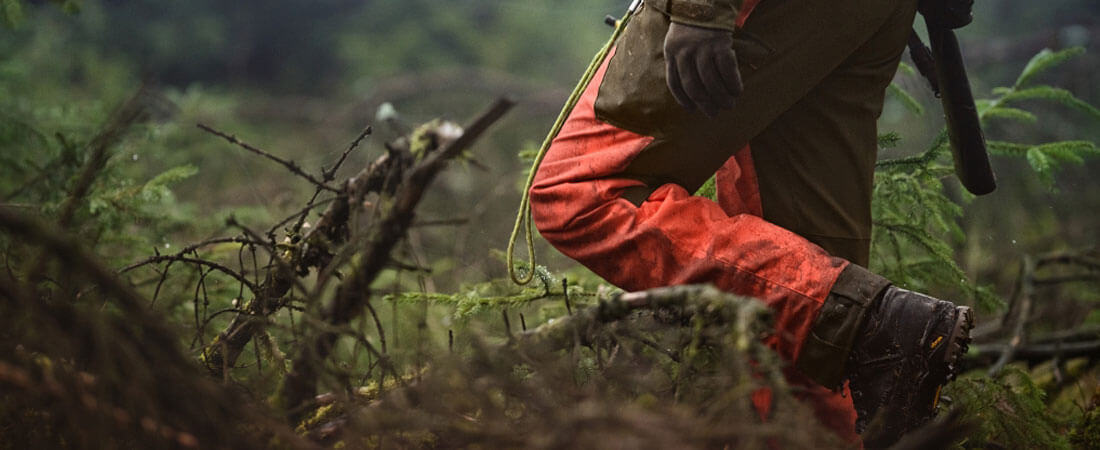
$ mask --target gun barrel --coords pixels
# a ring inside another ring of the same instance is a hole
[[[996,188],[996,178],[990,164],[984,136],[957,38],[947,24],[938,23],[935,17],[926,16],[931,46],[936,63],[936,69],[941,91],[941,100],[943,104],[957,174],[964,187],[974,195],[983,195],[993,192]]]

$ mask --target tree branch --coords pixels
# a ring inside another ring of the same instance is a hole
[[[302,170],[298,164],[292,161],[283,159],[268,152],[253,146],[236,138],[235,136],[227,134],[204,124],[198,122],[197,127],[209,133],[220,137],[231,143],[251,152],[264,157],[283,166],[292,173],[312,183],[317,188],[336,193],[340,193],[339,189],[327,185],[327,184]]]

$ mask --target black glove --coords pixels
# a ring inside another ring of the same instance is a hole
[[[918,5],[918,10],[927,18],[931,17],[934,22],[939,24],[948,29],[958,29],[970,24],[973,20],[973,0],[921,0]]]
[[[743,88],[735,53],[732,48],[733,38],[730,30],[706,28],[676,22],[672,22],[665,37],[664,48],[667,84],[673,96],[679,104],[690,111],[698,110],[712,119],[721,109],[729,109],[733,107],[736,99],[742,92]]]

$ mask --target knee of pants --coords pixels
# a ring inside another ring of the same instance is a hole
[[[561,186],[542,186],[536,185],[529,193],[530,197],[531,219],[535,227],[545,238],[553,243],[552,237],[568,228],[568,220],[572,215],[569,210],[569,202],[562,200],[559,192]]]
[[[581,179],[570,178],[557,181],[548,179],[536,183],[530,192],[531,219],[543,238],[564,254],[585,263],[589,261],[587,257],[600,252],[597,248],[606,251],[622,242],[637,217],[637,208],[619,195],[626,188],[641,185],[639,181],[619,178]]]
[[[559,250],[565,244],[576,245],[577,241],[584,240],[587,228],[579,219],[597,206],[599,196],[595,189],[595,181],[584,182],[549,184],[536,184],[530,191],[531,218],[535,227],[544,238]]]

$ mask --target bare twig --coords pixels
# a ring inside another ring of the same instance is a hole
[[[318,201],[312,200],[304,207],[300,210],[292,214],[283,220],[270,227],[266,234],[269,236],[273,236],[277,229],[284,226],[293,221],[296,220],[302,221],[306,217],[308,216],[309,212],[321,206],[324,206],[338,199],[340,197],[334,197]],[[299,224],[296,228],[301,228],[301,221]]]
[[[367,137],[371,135],[373,131],[372,127],[368,125],[345,150],[335,164],[329,169],[323,169],[322,171],[326,182],[334,179],[336,173],[342,165],[351,152],[358,148],[362,141]]]
[[[1100,281],[1100,273],[1095,274],[1084,274],[1061,276],[1055,276],[1044,278],[1037,278],[1033,280],[1033,284],[1037,287],[1057,285],[1076,282],[1093,282]]]
[[[173,255],[181,257],[184,255],[194,252],[199,249],[207,246],[228,243],[251,244],[264,246],[271,245],[266,242],[257,241],[238,236],[238,237],[215,238],[189,245]],[[129,265],[119,270],[119,273],[125,273],[136,269],[146,265],[159,263],[164,261],[165,255],[157,255]]]
[[[989,369],[988,374],[994,377],[1013,358],[1014,354],[1024,343],[1027,323],[1032,309],[1034,288],[1034,274],[1036,267],[1035,261],[1029,256],[1025,255],[1022,262],[1017,291],[1018,300],[1017,307],[1018,312],[1015,316],[1015,327],[1008,345],[996,363]]]
[[[1095,359],[1100,358],[1100,340],[1093,341],[1039,344],[1024,344],[1013,349],[1007,344],[995,344],[976,346],[972,347],[971,353],[964,358],[964,366],[972,368],[986,366],[992,361],[1000,361],[1008,352],[1012,351],[1012,361],[1021,361],[1033,364],[1044,362],[1055,358],[1070,359],[1084,357]]]
[[[244,275],[219,263],[203,259],[176,255],[163,255],[149,258],[141,263],[141,265],[152,264],[163,262],[180,262],[198,265],[205,266],[231,277],[248,287],[251,292],[258,292],[259,288],[252,281],[247,279]]]
[[[1036,264],[1037,268],[1041,268],[1052,265],[1073,265],[1083,267],[1089,270],[1100,271],[1100,251],[1094,249],[1090,251],[1080,252],[1061,252],[1049,254],[1039,258]]]
[[[1100,327],[1093,326],[1079,329],[1057,332],[1052,333],[1035,337],[1031,339],[1032,343],[1037,344],[1069,343],[1093,341],[1100,341]]]
[[[503,308],[501,309],[503,321],[505,326],[506,335],[508,336],[509,340],[514,339],[514,335],[512,331],[511,323],[509,318],[507,308]]]
[[[572,306],[569,298],[568,287],[567,279],[563,279],[562,282],[563,295],[563,299],[568,315],[573,316]],[[546,290],[549,292],[549,289]]]
[[[335,175],[352,151],[358,148],[365,138],[372,134],[372,127],[367,125],[345,150],[329,170],[322,167],[322,172],[323,178],[326,183],[335,179]],[[292,220],[293,217],[298,216],[299,218],[294,230],[295,233],[299,233],[309,212],[317,206],[316,199],[322,191],[319,187],[307,204],[306,208],[292,216],[285,221],[272,227],[268,234],[273,235],[275,229]]]
[[[340,193],[339,189],[329,186],[324,182],[309,174],[302,170],[298,164],[292,161],[283,159],[268,152],[253,146],[240,140],[234,136],[223,132],[201,123],[196,126],[207,132],[220,137],[231,143],[251,152],[262,156],[283,166],[294,174],[309,181],[317,188],[336,193]]]
[[[1030,315],[1035,288],[1048,287],[1077,282],[1100,282],[1100,261],[1097,257],[1097,249],[1085,251],[1073,251],[1049,253],[1038,257],[1024,256],[1014,290],[1009,299],[1007,310],[999,320],[989,321],[975,329],[970,336],[977,342],[989,342],[1000,337],[1012,325],[1018,325],[1021,312],[1025,306],[1028,310],[1024,315]],[[1074,273],[1044,276],[1036,275],[1041,270],[1059,266],[1080,270],[1084,269],[1084,273]],[[1014,335],[1022,331],[1013,326]]]

